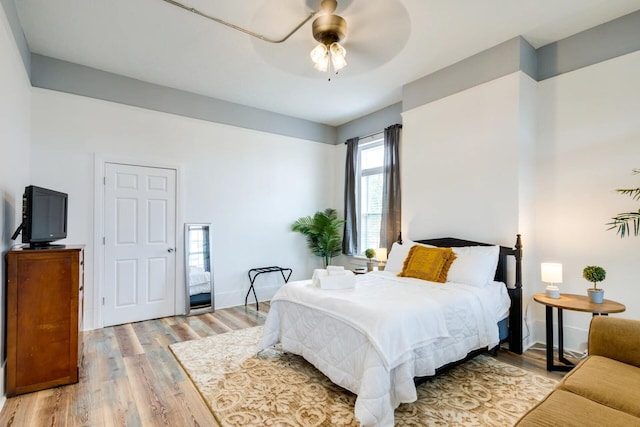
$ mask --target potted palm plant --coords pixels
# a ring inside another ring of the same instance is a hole
[[[612,222],[606,223],[611,227],[607,230],[616,229],[621,238],[626,236],[630,236],[632,229],[635,236],[640,235],[640,209],[636,212],[621,213],[612,218]],[[640,186],[639,188],[617,189],[616,191],[621,194],[630,196],[634,201],[640,201]],[[633,174],[640,174],[640,169],[633,169]]]
[[[583,277],[588,281],[593,283],[593,288],[589,288],[588,293],[590,302],[595,303],[603,303],[604,290],[597,287],[598,282],[603,281],[606,277],[606,271],[602,267],[598,266],[586,266],[583,271]]]
[[[307,244],[313,254],[322,257],[324,268],[331,264],[331,259],[341,253],[341,242],[342,244],[341,230],[345,221],[337,218],[337,213],[335,209],[328,208],[323,211],[318,211],[312,216],[301,217],[291,225],[292,231],[299,232],[306,236]]]

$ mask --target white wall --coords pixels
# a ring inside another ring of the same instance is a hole
[[[640,52],[630,54],[537,83],[521,73],[512,74],[416,108],[403,114],[404,131],[402,145],[403,235],[413,239],[441,236],[451,236],[511,245],[516,232],[522,233],[524,246],[524,304],[526,320],[525,345],[537,341],[544,342],[544,308],[532,300],[532,295],[544,291],[545,284],[540,281],[539,262],[554,261],[564,264],[563,292],[584,295],[589,284],[581,277],[585,265],[599,264],[607,270],[605,297],[627,304],[627,310],[620,317],[640,318],[640,289],[637,285],[640,274],[640,239],[633,237],[622,240],[612,231],[606,231],[606,224],[617,212],[638,211],[638,203],[616,193],[615,188],[640,186],[640,176],[631,175],[632,168],[640,168]],[[585,349],[590,314],[567,311],[565,315],[565,347],[578,350]]]
[[[403,236],[412,239],[439,237],[455,237],[512,247],[516,241],[516,234],[521,233],[527,257],[523,261],[524,300],[533,294],[527,286],[535,277],[532,271],[534,205],[535,164],[533,154],[535,138],[536,82],[524,73],[517,72],[418,107],[403,114],[403,136],[401,154]],[[523,337],[528,338],[526,329]]]
[[[0,5],[0,199],[0,251],[2,255],[0,262],[0,278],[2,285],[0,289],[0,330],[3,334],[0,338],[0,354],[5,355],[5,291],[6,270],[5,272],[4,254],[15,243],[9,239],[21,221],[21,204],[24,187],[28,184],[29,171],[30,107],[30,83],[16,45],[3,8]],[[0,379],[0,409],[4,403],[5,359],[1,360]]]
[[[94,192],[94,159],[119,159],[152,164],[179,167],[179,235],[177,241],[182,242],[182,222],[208,222],[212,223],[213,270],[217,308],[242,305],[249,285],[247,274],[249,268],[274,265],[293,268],[292,280],[311,277],[312,269],[322,265],[320,258],[311,255],[301,234],[290,232],[290,226],[296,219],[333,206],[335,199],[335,146],[202,121],[43,89],[32,89],[32,183],[69,193],[69,231],[66,243],[85,243],[88,263],[85,270],[87,328],[100,326],[94,309],[99,296],[94,279]],[[269,299],[282,282],[281,275],[261,275],[256,282],[258,299]],[[177,278],[182,299],[183,274],[180,270]],[[179,242],[178,263],[181,267],[183,252]]]
[[[614,231],[606,231],[610,218],[619,212],[638,211],[640,204],[614,192],[616,188],[640,187],[640,175],[632,175],[631,170],[640,166],[640,51],[539,82],[539,94],[537,158],[538,169],[536,225],[539,260],[563,263],[564,279],[560,287],[562,292],[585,295],[589,284],[582,276],[582,269],[588,265],[601,265],[607,272],[607,278],[602,284],[606,297],[626,304],[627,311],[616,316],[640,319],[640,238],[634,237],[620,239]],[[586,344],[590,314],[567,312],[564,319],[566,347],[583,349]],[[538,323],[544,324],[543,309],[534,303]],[[539,324],[537,339],[544,341],[544,328]],[[538,292],[542,292],[545,285],[538,280],[535,284]]]
[[[403,136],[401,154],[403,236],[413,239],[448,236],[499,243],[509,246],[513,245],[518,231],[519,195],[518,171],[519,167],[519,105],[521,73],[514,73],[403,113]]]

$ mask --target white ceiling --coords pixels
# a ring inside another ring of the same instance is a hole
[[[149,82],[304,119],[336,126],[400,101],[402,85],[519,35],[537,48],[640,9],[640,0],[340,0],[336,13],[346,19],[350,30],[343,44],[347,50],[347,67],[328,81],[328,75],[314,70],[308,55],[314,44],[309,21],[285,43],[270,44],[196,15],[160,0],[15,0],[29,48],[32,52]],[[319,0],[179,0],[191,7],[271,38],[282,38],[319,5]]]

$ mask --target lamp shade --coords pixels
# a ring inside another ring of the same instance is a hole
[[[376,254],[376,259],[381,262],[386,262],[387,260],[387,248],[378,248],[375,250]]]
[[[543,282],[552,283],[562,283],[562,264],[558,263],[541,263],[541,277]]]
[[[311,51],[310,55],[316,69],[323,72],[327,71],[329,62],[329,52],[327,46],[321,43],[319,44]]]
[[[345,58],[346,54],[346,50],[343,46],[336,42],[331,44],[329,49],[331,54],[331,60],[335,71],[337,72],[343,68],[347,65]]]

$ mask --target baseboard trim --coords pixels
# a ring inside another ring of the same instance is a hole
[[[587,348],[588,330],[571,326],[564,325],[563,331],[564,339],[564,348],[566,351],[570,351],[578,353],[583,353]],[[533,328],[531,337],[534,345],[536,343],[546,345],[546,328],[544,320],[537,320],[533,322]],[[554,339],[553,347],[557,348],[558,330],[556,321],[553,325]]]
[[[245,297],[248,289],[239,290],[219,293],[215,293],[215,308],[218,309],[236,307],[244,305]],[[259,302],[270,301],[282,284],[278,285],[264,286],[260,285],[255,288],[258,299]],[[252,304],[255,306],[256,301],[252,292],[247,299],[247,304],[248,306]]]

